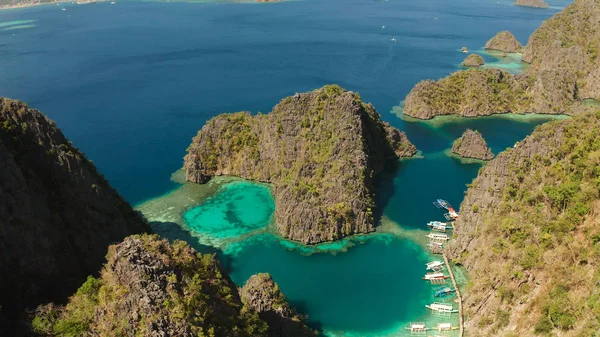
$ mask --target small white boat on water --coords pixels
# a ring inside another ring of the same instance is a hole
[[[423,280],[434,280],[450,278],[447,276],[442,273],[427,273],[423,278]]]
[[[452,229],[452,226],[446,223],[438,221],[431,221],[427,223],[427,226],[434,230],[440,231],[444,231],[448,229]]]
[[[430,310],[441,313],[455,313],[459,311],[455,309],[454,309],[452,305],[451,304],[447,304],[435,302],[425,306],[427,307],[425,308],[431,309]]]
[[[417,333],[426,332],[427,330],[425,323],[421,322],[416,322],[418,323],[410,323],[410,327],[406,327],[406,329],[411,331],[411,333]]]
[[[458,329],[458,327],[453,327],[451,323],[438,323],[436,329],[441,332],[442,331],[449,331]]]
[[[392,38],[391,41],[395,43],[397,41],[396,38]]]
[[[444,263],[440,261],[434,260],[436,261],[432,261],[426,264],[426,270],[434,270],[444,266]]]
[[[447,234],[435,233],[431,233],[426,236],[431,240],[438,241],[446,242],[445,241],[449,240],[449,238]]]

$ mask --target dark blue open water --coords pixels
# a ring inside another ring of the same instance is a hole
[[[146,2],[130,1],[79,6],[66,4],[0,11],[0,95],[23,100],[55,120],[69,138],[92,159],[114,186],[134,205],[150,199],[156,209],[172,195],[161,196],[178,187],[169,176],[180,167],[188,144],[207,119],[219,113],[243,110],[267,112],[283,97],[333,83],[361,93],[364,101],[372,102],[385,119],[406,132],[425,157],[404,161],[377,193],[386,218],[397,228],[423,229],[426,221],[437,219],[442,215],[430,205],[432,200],[442,196],[458,207],[468,184],[479,170],[480,163],[466,164],[443,153],[467,127],[479,129],[496,153],[522,139],[545,119],[516,120],[498,117],[430,123],[405,122],[390,112],[419,80],[441,77],[455,71],[465,55],[458,51],[463,45],[476,52],[498,31],[510,29],[523,44],[536,27],[570,1],[551,0],[552,9],[540,10],[512,6],[510,0],[389,0],[308,0],[270,4]],[[263,191],[251,186],[246,190],[225,187],[205,203],[177,210],[181,225],[199,234],[219,237],[246,234],[258,228],[261,234],[225,246],[222,258],[236,283],[242,284],[254,272],[270,271],[290,300],[311,317],[311,324],[334,335],[398,335],[407,321],[427,318],[423,305],[432,299],[431,288],[420,281],[428,255],[421,247],[405,237],[383,234],[351,240],[356,246],[344,251],[308,255],[304,249],[263,232],[273,210]],[[188,238],[189,233],[175,229],[168,232]],[[483,55],[489,63],[496,61],[491,55]]]

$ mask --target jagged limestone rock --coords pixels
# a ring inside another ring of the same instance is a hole
[[[396,164],[399,157],[415,155],[416,150],[404,134],[381,120],[372,105],[363,103],[357,93],[350,92],[333,85],[307,93],[285,98],[269,114],[253,116],[247,113],[224,114],[209,120],[194,138],[186,156],[184,167],[188,181],[203,183],[215,175],[233,175],[248,179],[272,183],[276,205],[275,216],[278,229],[283,237],[309,244],[335,240],[352,234],[372,232],[375,225],[373,215],[373,177],[382,171],[387,164]]]
[[[467,129],[462,135],[461,137],[454,141],[451,151],[465,158],[471,158],[483,160],[491,160],[494,156],[491,150],[488,146],[482,135],[477,131]]]
[[[449,257],[466,268],[471,284],[463,294],[463,308],[467,318],[465,328],[470,334],[478,336],[500,336],[512,333],[527,337],[544,335],[588,336],[600,328],[600,312],[596,310],[598,301],[598,261],[600,234],[600,196],[596,172],[600,164],[600,142],[597,134],[600,127],[600,110],[568,119],[543,124],[524,140],[487,163],[470,186],[460,207],[461,213],[455,224],[454,239],[449,242],[446,251]]]
[[[501,31],[488,41],[487,41],[485,45],[485,49],[501,51],[507,53],[515,53],[521,51],[522,47],[521,43],[515,38],[513,34],[508,31]]]
[[[485,63],[483,59],[480,55],[476,54],[470,54],[461,64],[462,66],[467,67],[478,67],[484,65]]]
[[[95,168],[94,164],[69,142],[55,124],[39,112],[20,102],[0,97],[0,294],[0,305],[4,314],[10,316],[5,322],[15,324],[26,308],[34,307],[43,302],[63,300],[75,291],[88,275],[97,273],[103,263],[108,245],[134,233],[141,233],[150,229],[145,222]],[[11,332],[16,335],[18,327],[10,327]]]

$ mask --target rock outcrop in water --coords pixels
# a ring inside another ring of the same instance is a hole
[[[0,98],[0,292],[0,305],[9,323],[16,323],[24,308],[37,305],[41,302],[67,298],[90,274],[97,273],[104,260],[108,245],[134,233],[140,233],[148,230],[146,223],[110,185],[83,154],[68,141],[54,123],[39,112],[18,101]]]
[[[490,82],[483,86],[484,90],[473,90],[472,81],[481,82],[482,75],[469,70],[458,72],[436,82],[429,80],[417,84],[409,94],[405,102],[404,113],[415,118],[428,119],[437,115],[454,114],[470,117],[498,113],[508,113],[576,114],[584,111],[582,101],[586,99],[600,99],[600,58],[598,54],[600,47],[600,5],[595,0],[577,0],[561,12],[544,22],[532,35],[523,51],[523,61],[531,64],[522,75],[512,75],[504,72],[501,77],[488,73]],[[497,90],[490,93],[488,89],[502,82],[508,85],[500,85]],[[507,49],[492,42],[491,47],[495,49]],[[427,96],[432,93],[435,95],[435,99]],[[496,103],[490,104],[491,99]]]
[[[454,141],[451,151],[465,158],[471,158],[483,160],[491,160],[494,156],[491,150],[488,146],[482,135],[478,131],[474,131],[468,128],[462,135],[461,137]]]
[[[246,283],[240,290],[241,301],[249,308],[259,313],[259,315],[269,326],[269,336],[276,337],[281,337],[288,336],[293,337],[314,336],[315,332],[306,327],[303,322],[305,318],[297,313],[287,302],[285,297],[277,285],[273,280],[269,274],[263,273],[251,276]]]
[[[106,263],[98,280],[90,277],[64,307],[44,306],[39,308],[33,326],[39,332],[60,335],[68,332],[70,336],[227,336],[233,337],[268,336],[294,336],[282,334],[271,334],[268,325],[260,318],[258,309],[242,304],[237,288],[221,268],[213,255],[201,255],[180,240],[171,244],[155,235],[138,235],[126,238],[124,242],[110,247]],[[285,314],[295,312],[285,301],[276,284],[271,281],[267,290],[278,296],[278,302],[272,304],[272,308],[285,308]],[[294,315],[296,326],[303,326],[301,317]],[[316,335],[307,329],[311,333],[297,336]]]
[[[199,132],[188,149],[184,164],[187,180],[198,183],[203,183],[215,175],[233,175],[248,179],[273,183],[276,206],[275,216],[279,232],[285,237],[308,244],[334,240],[353,234],[370,232],[374,230],[373,176],[382,171],[387,164],[396,164],[398,157],[413,156],[417,151],[403,133],[382,121],[372,105],[363,103],[357,93],[346,91],[337,86],[327,86],[315,91],[286,98],[279,103],[270,114],[253,116],[247,113],[224,114],[211,119]]]
[[[456,230],[447,249],[449,256],[468,270],[471,284],[463,295],[467,331],[474,336],[593,336],[600,328],[600,297],[597,286],[600,281],[600,194],[599,190],[600,144],[600,110],[565,120],[548,123],[538,127],[534,133],[515,147],[500,154],[483,167],[469,188],[460,209],[462,217],[455,223]]]
[[[549,8],[549,5],[543,0],[517,0],[513,3],[518,6],[528,7],[541,8]]]
[[[485,49],[501,51],[507,53],[515,53],[521,51],[522,47],[521,43],[515,38],[513,34],[508,31],[501,31],[488,41],[487,41],[485,45]]]
[[[485,63],[483,59],[480,55],[476,54],[470,54],[461,64],[462,66],[467,67],[478,67],[484,65]]]

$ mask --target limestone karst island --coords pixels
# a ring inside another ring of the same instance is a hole
[[[600,0],[434,1],[303,0],[93,1],[0,0],[0,337],[411,337],[594,337],[600,332]]]

